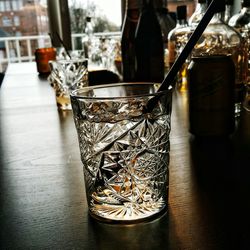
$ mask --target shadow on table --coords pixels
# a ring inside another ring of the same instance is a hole
[[[148,222],[129,225],[110,224],[99,222],[89,216],[89,224],[92,230],[91,231],[94,235],[95,249],[124,249],[128,250],[143,249],[177,249],[180,247],[180,243],[175,233],[174,227],[174,223],[170,207],[169,211],[160,217],[152,221]]]
[[[200,215],[207,219],[206,232],[212,240],[211,244],[214,244],[222,249],[249,249],[250,241],[250,159],[250,142],[249,138],[250,133],[249,128],[245,123],[250,121],[249,115],[247,119],[243,113],[234,135],[229,138],[200,138],[190,137],[190,157],[194,184],[196,189],[199,194],[199,201],[202,212]]]
[[[90,71],[88,72],[89,84],[90,86],[102,84],[116,83],[120,82],[120,80],[119,76],[115,73],[111,71],[107,70],[97,70],[95,71]]]

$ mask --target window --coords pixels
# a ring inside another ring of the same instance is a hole
[[[23,0],[17,0],[18,2],[19,8],[20,10],[23,6],[24,5]]]
[[[15,26],[19,26],[20,24],[20,20],[19,16],[14,16],[14,24]]]
[[[12,26],[12,22],[11,18],[7,16],[3,16],[2,21],[2,25],[6,27]]]
[[[20,8],[19,1],[13,0],[12,3],[12,10],[15,11],[19,10]]]
[[[11,5],[10,1],[5,1],[5,6],[6,10],[5,8],[6,11],[11,11]]]
[[[0,11],[3,12],[5,11],[5,6],[3,1],[0,1]]]

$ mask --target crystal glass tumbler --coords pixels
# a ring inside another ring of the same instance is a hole
[[[156,93],[157,88],[156,84],[148,83],[119,83],[85,88],[71,92],[71,100],[75,124],[77,130],[86,188],[86,194],[90,213],[94,218],[110,222],[131,223],[147,219],[166,211],[168,198],[168,186],[169,176],[168,172],[170,144],[169,139],[171,115],[172,94],[171,90]],[[148,100],[154,97],[158,98],[152,109],[147,108]]]
[[[87,59],[72,58],[70,59],[59,59],[54,61],[50,61],[51,73],[48,78],[48,80],[55,91],[57,106],[59,110],[71,110],[70,93],[72,90],[88,86],[88,63]]]

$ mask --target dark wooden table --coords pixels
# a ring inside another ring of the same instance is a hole
[[[221,139],[199,140],[190,135],[188,131],[187,110],[187,99],[186,94],[174,93],[172,120],[170,174],[170,192],[168,213],[153,221],[134,225],[113,225],[97,222],[88,215],[83,176],[76,131],[74,125],[71,112],[58,112],[55,100],[54,92],[45,78],[38,77],[34,63],[9,64],[3,84],[0,90],[0,161],[1,165],[0,176],[1,209],[0,213],[1,229],[1,249],[129,249],[205,249],[250,249],[250,113],[243,112],[241,117],[237,122],[237,128],[234,134],[228,139]]]

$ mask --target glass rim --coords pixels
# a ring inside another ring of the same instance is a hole
[[[74,59],[74,57],[70,59],[58,58],[54,60],[49,60],[49,63],[57,63],[64,64],[74,62],[86,62],[90,61],[86,58],[77,58],[75,57]]]
[[[120,83],[100,84],[101,85],[88,86],[78,89],[76,89],[70,92],[70,97],[78,99],[89,100],[106,100],[125,99],[143,97],[156,96],[161,95],[164,93],[171,93],[172,91],[172,87],[166,90],[163,90],[158,92],[157,89],[159,88],[156,88],[156,92],[154,93],[141,94],[137,94],[125,96],[114,96],[110,97],[103,95],[105,96],[97,96],[99,97],[93,96],[94,97],[81,95],[81,93],[86,93],[91,90],[105,88],[120,86],[124,86],[149,85],[157,86],[158,84],[160,88],[160,83],[146,82],[118,82]]]

